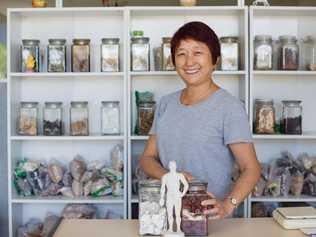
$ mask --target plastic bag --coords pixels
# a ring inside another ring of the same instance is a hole
[[[63,188],[59,189],[59,194],[60,192],[63,196],[71,198],[74,198],[74,194],[72,190],[72,188],[68,187],[61,187]]]
[[[56,161],[53,161],[48,167],[48,172],[51,179],[54,183],[58,183],[63,179],[64,171],[63,167]]]
[[[297,173],[296,174],[292,176],[292,179],[290,189],[291,194],[293,194],[295,196],[300,196],[302,192],[304,183],[304,175],[299,172]]]
[[[312,168],[314,160],[313,158],[309,157],[307,153],[302,153],[298,156],[298,160],[299,160],[306,171],[310,170]]]
[[[73,179],[70,172],[65,172],[63,176],[62,182],[65,187],[71,187],[72,185]]]
[[[101,170],[105,165],[105,163],[101,161],[97,160],[96,161],[92,161],[87,164],[87,168],[89,171],[96,170]]]
[[[17,236],[20,237],[42,237],[42,233],[43,225],[38,219],[31,219],[25,224],[27,225],[21,226],[19,227],[17,232]]]
[[[83,184],[80,182],[76,180],[73,180],[72,187],[73,194],[77,197],[78,197],[82,196],[83,192]]]
[[[45,219],[43,224],[42,237],[52,237],[56,230],[61,220],[61,218],[57,216],[52,214],[48,214]]]
[[[83,192],[85,197],[86,197],[90,194],[93,182],[94,181],[89,180],[91,181],[88,181],[88,182],[84,184]]]
[[[265,187],[266,187],[267,182],[261,177],[257,184],[256,185],[252,193],[253,196],[255,197],[259,197],[263,195]]]
[[[80,182],[81,181],[83,183],[85,183],[91,180],[93,180],[97,177],[98,173],[97,170],[92,170],[94,171],[86,171],[81,178]]]
[[[31,186],[34,194],[36,195],[40,195],[42,191],[43,185],[39,177],[39,171],[37,170],[35,170],[31,172],[27,172],[27,176],[26,177],[28,182]]]
[[[111,168],[107,167],[106,167],[101,170],[101,174],[105,176],[109,181],[113,182],[122,181],[123,179],[123,173],[121,171],[115,170]]]
[[[112,187],[110,183],[105,177],[94,182],[93,183],[91,187],[91,195],[94,197],[98,197],[107,195],[112,193]]]
[[[28,182],[27,179],[19,178],[21,177],[16,177],[14,180],[14,184],[16,188],[18,194],[23,196],[28,197],[33,195],[32,187],[31,186]]]
[[[115,170],[119,171],[123,171],[124,162],[123,159],[123,148],[122,146],[118,144],[111,150],[111,167]]]
[[[96,208],[91,205],[85,204],[68,204],[63,210],[62,215],[64,218],[69,219],[92,219],[96,217]]]
[[[112,195],[115,196],[122,196],[123,194],[123,186],[122,182],[113,182],[112,185]]]
[[[86,165],[82,157],[78,155],[71,161],[69,166],[72,177],[76,180],[79,181],[86,170]]]

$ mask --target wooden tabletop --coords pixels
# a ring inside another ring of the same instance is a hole
[[[306,237],[303,233],[298,230],[285,230],[280,226],[271,218],[265,218],[239,219],[233,218],[235,219],[229,219],[214,221],[210,221],[209,226],[209,236],[212,237]],[[87,220],[65,219],[60,224],[53,237],[130,237],[139,236],[138,231],[138,220]]]

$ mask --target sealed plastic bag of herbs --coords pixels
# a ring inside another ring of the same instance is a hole
[[[4,44],[0,43],[0,80],[5,78],[6,76],[6,46]]]

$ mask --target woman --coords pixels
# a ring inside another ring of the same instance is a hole
[[[171,42],[172,59],[177,72],[186,85],[184,89],[162,97],[156,112],[149,139],[140,160],[140,166],[148,176],[159,179],[167,172],[168,162],[173,159],[177,162],[178,170],[182,171],[188,180],[195,178],[208,181],[208,187],[210,199],[203,202],[202,205],[213,205],[213,208],[206,212],[214,219],[224,218],[231,215],[236,207],[244,200],[254,187],[260,176],[260,166],[257,160],[251,136],[247,115],[240,100],[234,97],[214,83],[212,75],[220,58],[220,46],[218,38],[212,29],[202,22],[191,22],[182,26],[174,35]],[[231,172],[235,162],[238,164],[241,174],[232,188]]]

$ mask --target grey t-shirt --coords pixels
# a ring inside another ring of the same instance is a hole
[[[244,142],[245,143],[251,143],[252,139],[247,116],[242,102],[223,89],[219,89],[204,100],[192,106],[188,106],[181,104],[180,99],[181,91],[176,92],[162,97],[156,111],[154,121],[150,133],[156,135],[159,157],[164,167],[168,167],[169,161],[174,160],[177,162],[177,170],[190,172],[195,177],[201,180],[208,181],[208,190],[213,193],[219,198],[224,198],[231,188],[231,171],[234,164],[234,158],[227,144]]]

